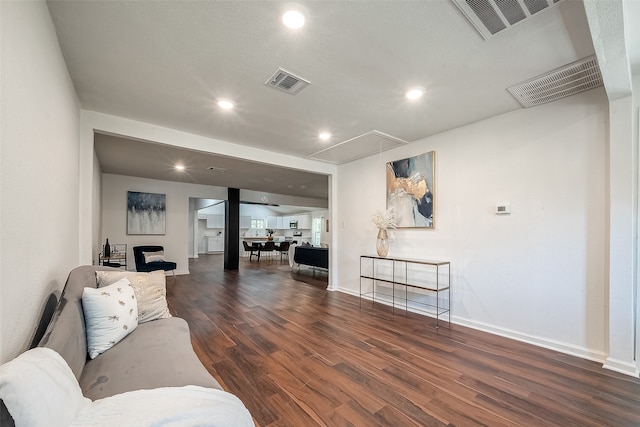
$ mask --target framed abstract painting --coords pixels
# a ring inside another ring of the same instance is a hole
[[[424,154],[404,159],[386,163],[386,187],[387,209],[392,208],[395,223],[398,228],[435,228],[434,202],[435,198],[435,150]]]
[[[166,231],[166,194],[161,194],[127,191],[127,235],[164,235]]]

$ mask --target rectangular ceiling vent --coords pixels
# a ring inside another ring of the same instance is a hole
[[[512,86],[507,89],[521,104],[524,108],[543,104],[601,86],[603,82],[596,57],[593,55],[522,83]]]
[[[520,22],[543,10],[550,8],[563,0],[452,0],[482,36],[486,40]]]
[[[338,164],[342,164],[368,156],[380,153],[402,145],[408,144],[408,142],[396,137],[381,132],[376,130],[373,130],[368,132],[341,142],[321,150],[306,157],[308,158]]]
[[[310,84],[310,82],[283,69],[279,68],[265,83],[266,85],[293,95],[295,95]]]

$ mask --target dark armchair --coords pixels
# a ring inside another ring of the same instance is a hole
[[[147,263],[145,259],[145,253],[149,254],[150,253],[164,251],[163,246],[156,246],[149,245],[145,246],[139,246],[133,247],[134,258],[137,272],[149,272],[158,270],[171,271],[175,274],[174,272],[177,267],[177,263],[164,260],[153,261]]]

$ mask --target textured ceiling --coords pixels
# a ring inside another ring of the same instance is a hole
[[[444,131],[522,107],[508,93],[505,88],[595,53],[583,7],[580,1],[564,1],[555,8],[540,13],[485,42],[450,0],[381,2],[320,1],[303,3],[310,21],[299,31],[288,30],[279,23],[282,2],[250,1],[53,1],[47,2],[82,108],[137,120],[226,141],[305,158],[341,142],[368,140],[360,137],[374,130],[409,143]],[[264,83],[280,66],[312,82],[296,96],[269,88]],[[417,102],[408,102],[401,95],[409,85],[425,86],[428,95]],[[233,99],[238,107],[232,111],[220,112],[213,102],[220,97]],[[329,143],[319,141],[316,134],[324,129],[334,134]],[[125,143],[118,151],[122,159],[130,156]]]

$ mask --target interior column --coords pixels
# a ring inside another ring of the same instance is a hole
[[[224,270],[237,270],[239,263],[240,220],[240,189],[228,188],[228,198],[225,202],[225,217],[224,250]]]

